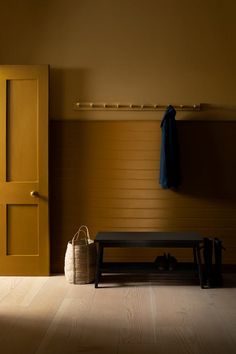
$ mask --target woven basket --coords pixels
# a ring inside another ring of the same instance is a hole
[[[65,256],[65,260],[64,269],[66,278],[69,283],[80,284],[85,284],[93,282],[95,278],[96,254],[96,246],[93,240],[90,239],[89,231],[86,225],[82,225],[76,233],[71,241],[68,242]]]

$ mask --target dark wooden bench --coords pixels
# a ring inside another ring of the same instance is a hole
[[[125,247],[147,247],[187,248],[191,248],[193,251],[193,265],[195,264],[198,272],[199,280],[201,286],[203,289],[203,278],[200,248],[203,242],[203,237],[202,237],[196,233],[182,232],[111,232],[105,231],[107,232],[98,232],[94,241],[98,244],[98,253],[95,278],[95,288],[97,288],[102,275],[102,273],[113,273],[121,271],[150,271],[150,267],[148,267],[148,263],[127,263],[117,262],[105,263],[103,260],[104,248]],[[154,263],[152,263],[152,269]]]

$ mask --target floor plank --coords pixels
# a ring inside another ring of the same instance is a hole
[[[0,277],[0,345],[2,353],[15,354],[23,353],[32,354],[49,354],[53,353],[62,354],[86,353],[95,354],[126,354],[130,353],[141,354],[164,354],[168,353],[183,354],[234,354],[236,346],[236,308],[235,304],[236,288],[236,274],[227,275],[227,281],[224,288],[203,290],[198,285],[184,284],[178,285],[139,281],[135,282],[132,278],[128,281],[118,282],[118,278],[114,278],[101,285],[101,288],[95,289],[94,284],[82,285],[67,284],[64,276],[40,277]]]

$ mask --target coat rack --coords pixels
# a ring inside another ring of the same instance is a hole
[[[164,111],[167,109],[168,105],[158,104],[148,104],[118,103],[104,103],[82,102],[76,102],[74,106],[75,111],[76,110],[81,110],[114,111]],[[201,104],[197,104],[189,105],[181,104],[179,105],[172,105],[175,109],[177,111],[200,111],[201,108]]]

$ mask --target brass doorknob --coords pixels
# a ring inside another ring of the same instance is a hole
[[[37,197],[38,196],[38,192],[36,191],[31,191],[30,193],[31,197]]]

